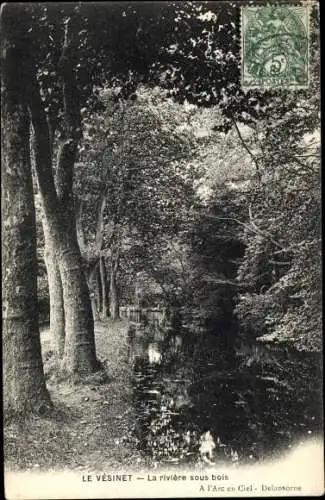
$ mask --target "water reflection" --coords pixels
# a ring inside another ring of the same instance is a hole
[[[162,355],[159,349],[159,345],[156,341],[155,343],[149,343],[148,346],[147,350],[148,356],[148,360],[150,365],[158,363],[162,362],[161,361]]]
[[[203,341],[194,343],[189,334],[185,338],[179,328],[176,332],[168,328],[130,325],[133,332],[130,336],[130,358],[133,364],[134,407],[136,414],[135,433],[140,450],[156,464],[196,464],[201,463],[205,466],[226,463],[234,464],[259,461],[281,452],[291,446],[296,439],[303,439],[320,430],[322,426],[320,413],[321,377],[319,360],[306,356],[285,352],[272,353],[254,348],[231,350],[224,356],[222,344],[216,347],[215,338],[206,333]],[[293,370],[294,363],[299,363],[300,371]]]

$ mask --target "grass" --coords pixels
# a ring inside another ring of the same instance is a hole
[[[81,383],[57,377],[54,370],[53,355],[49,330],[44,330],[41,334],[42,350],[47,384],[55,409],[46,417],[31,416],[23,421],[12,420],[7,423],[4,430],[4,453],[7,470],[44,470],[48,471],[77,470],[86,470],[93,472],[122,467],[139,468],[143,465],[141,457],[130,431],[134,417],[132,413],[132,392],[130,370],[127,361],[127,332],[128,322],[120,320],[114,322],[108,321],[95,324],[95,334],[98,357],[102,364],[103,371],[89,377]]]

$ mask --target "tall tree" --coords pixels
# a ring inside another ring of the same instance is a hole
[[[4,406],[6,410],[17,412],[35,411],[40,412],[51,406],[50,396],[46,388],[43,370],[38,320],[37,285],[36,223],[30,160],[29,143],[30,120],[26,104],[24,73],[24,21],[8,3],[3,7],[1,15],[2,41],[1,51],[2,67],[2,194],[2,258],[3,292],[2,298],[3,310],[3,342]]]
[[[97,369],[98,365],[96,358],[92,312],[87,284],[83,270],[81,256],[77,240],[73,196],[72,189],[74,162],[80,134],[78,91],[75,85],[74,63],[75,51],[75,41],[70,18],[66,18],[64,33],[64,41],[58,67],[63,108],[61,140],[59,147],[55,181],[53,174],[53,166],[54,162],[52,129],[45,111],[35,65],[27,76],[30,82],[28,99],[34,132],[35,156],[36,171],[41,195],[44,214],[44,230],[47,247],[46,253],[50,285],[52,312],[56,314],[53,322],[57,320],[56,334],[59,354],[62,354],[61,367],[67,372],[90,373]],[[63,311],[58,309],[54,310],[56,297],[54,293],[60,298],[61,304],[63,296],[65,336],[63,348]]]
[[[55,242],[52,236],[44,210],[42,210],[42,223],[44,238],[44,259],[46,267],[49,291],[50,305],[50,330],[58,359],[62,358],[64,352],[65,342],[65,316],[63,290],[61,275],[59,266],[55,250]]]
[[[59,356],[62,352],[61,367],[70,372],[91,372],[97,368],[95,349],[92,310],[79,247],[77,241],[73,193],[72,189],[76,154],[81,134],[80,110],[83,105],[91,106],[93,84],[102,80],[105,74],[111,78],[115,75],[124,81],[123,95],[131,95],[139,79],[133,77],[132,67],[136,66],[142,74],[146,71],[148,56],[143,59],[134,47],[144,45],[139,39],[144,19],[149,27],[153,12],[157,22],[159,17],[153,8],[142,7],[144,16],[135,16],[130,4],[122,4],[116,7],[112,4],[107,8],[76,4],[67,4],[62,7],[38,4],[26,6],[18,5],[29,17],[30,25],[28,32],[32,44],[26,57],[34,60],[33,68],[25,78],[29,83],[29,107],[31,112],[35,142],[35,164],[43,206],[47,264],[52,298],[52,327],[56,336]],[[128,36],[123,38],[127,44],[121,46],[120,26],[126,18],[130,30],[126,29]],[[64,310],[55,306],[57,297],[63,298]],[[55,158],[54,140],[58,141],[58,159]],[[65,337],[63,350],[63,329]],[[128,53],[131,58],[124,60]]]
[[[106,281],[104,266],[108,272],[110,313],[112,317],[118,317],[121,270],[139,270],[140,260],[144,262],[153,261],[164,235],[177,232],[192,197],[192,186],[195,175],[190,162],[193,158],[199,140],[195,136],[195,125],[194,110],[175,103],[162,95],[159,89],[154,90],[140,85],[132,99],[121,101],[117,104],[112,101],[116,88],[103,89],[102,98],[106,104],[106,112],[84,114],[84,137],[81,143],[79,161],[76,166],[75,193],[78,199],[78,233],[83,255],[87,262],[94,292],[94,299],[97,294],[96,273],[100,273],[102,284]],[[107,293],[102,286],[102,299]],[[135,253],[140,257],[136,265]]]

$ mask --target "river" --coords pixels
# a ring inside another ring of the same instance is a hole
[[[154,467],[166,465],[218,465],[230,463],[234,465],[260,461],[280,455],[298,443],[304,444],[305,440],[320,433],[323,426],[321,410],[321,359],[314,354],[299,353],[283,348],[275,350],[257,343],[249,345],[238,341],[235,349],[225,349],[223,344],[219,342],[213,332],[201,332],[199,337],[153,325],[132,324],[133,332],[129,355],[133,368],[133,402],[136,419],[133,432],[139,449],[150,460]]]

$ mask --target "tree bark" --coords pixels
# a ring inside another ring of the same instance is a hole
[[[67,207],[63,207],[60,203],[55,204],[55,209],[52,208],[53,199],[46,187],[48,180],[43,178],[42,171],[38,167],[37,174],[46,218],[46,222],[54,249],[55,256],[59,268],[63,290],[63,294],[65,325],[65,342],[61,366],[65,372],[82,374],[91,373],[99,369],[96,357],[94,334],[94,325],[88,287],[83,267],[83,263],[77,239],[74,212]],[[40,125],[34,122],[36,149],[36,164],[40,164],[40,159],[47,155],[39,135],[44,133],[36,128]]]
[[[96,274],[95,279],[96,281],[95,294],[97,309],[99,314],[101,313],[102,303],[102,299],[101,280],[100,273],[98,267],[96,270]]]
[[[99,321],[100,318],[98,309],[97,308],[97,303],[95,295],[91,295],[90,299],[91,299],[92,314],[93,314],[94,321]]]
[[[78,243],[76,217],[73,194],[74,163],[78,145],[81,135],[81,123],[79,97],[75,79],[74,60],[76,44],[70,18],[65,25],[65,38],[61,57],[58,65],[62,80],[62,90],[64,109],[65,140],[61,143],[57,165],[56,188],[60,209],[61,234],[56,234],[57,254],[63,289],[66,332],[64,351],[61,366],[65,372],[85,374],[95,371],[98,366],[95,353],[94,324],[88,286],[87,284],[83,261]]]
[[[46,218],[43,213],[42,223],[45,242],[44,258],[47,271],[50,301],[50,327],[51,337],[53,341],[58,360],[62,358],[64,350],[65,338],[65,318],[64,311],[63,290],[59,266],[55,253],[55,243],[51,237],[50,231],[48,227]]]
[[[107,280],[107,276],[105,262],[103,255],[100,258],[100,272],[101,294],[101,315],[102,319],[104,319],[108,317],[108,301]]]
[[[61,147],[58,161],[57,176],[55,185],[52,167],[52,157],[48,124],[34,70],[28,87],[29,103],[34,131],[35,143],[35,160],[37,177],[46,219],[59,267],[63,290],[65,325],[65,343],[61,367],[65,372],[82,374],[93,373],[99,366],[96,358],[94,334],[94,325],[88,287],[83,267],[83,263],[77,239],[73,192],[73,177],[74,161],[80,135],[80,126],[76,107],[77,97],[77,91],[74,87],[74,75],[71,61],[61,62],[61,67],[63,82],[63,95],[65,116],[66,136]],[[65,46],[69,42],[67,34],[69,22],[66,26]]]
[[[90,297],[92,310],[94,321],[99,321],[100,317],[99,315],[100,309],[99,285],[98,280],[98,261],[90,272],[89,271],[88,278],[88,285],[90,293]]]
[[[2,160],[2,260],[3,290],[2,294],[3,314],[3,367],[4,407],[5,411],[21,412],[25,413],[31,411],[42,412],[51,406],[50,396],[46,388],[43,369],[38,319],[37,294],[37,273],[36,228],[29,145],[29,116],[25,102],[24,87],[29,84],[24,80],[22,72],[24,51],[21,45],[20,30],[24,29],[23,21],[16,17],[17,11],[11,8],[10,4],[4,4],[2,11],[1,27],[2,31],[2,45],[1,49],[2,61]]]
[[[66,372],[83,374],[92,373],[98,369],[98,365],[95,352],[94,324],[88,287],[86,280],[80,251],[77,243],[76,232],[71,228],[65,231],[58,243],[58,250],[57,254],[63,287],[65,322],[66,327],[64,352],[61,367]]]
[[[118,256],[116,260],[113,264],[112,262],[110,277],[110,294],[109,299],[110,311],[110,315],[112,319],[118,319],[119,317],[119,297],[117,283],[117,276],[119,261]]]
[[[97,222],[96,231],[96,250],[99,256],[99,271],[100,293],[101,302],[100,304],[101,318],[103,319],[107,318],[109,314],[108,301],[107,276],[106,268],[105,263],[105,259],[103,255],[101,255],[102,250],[104,241],[104,215],[107,202],[107,193],[105,189],[101,195],[98,206]]]

